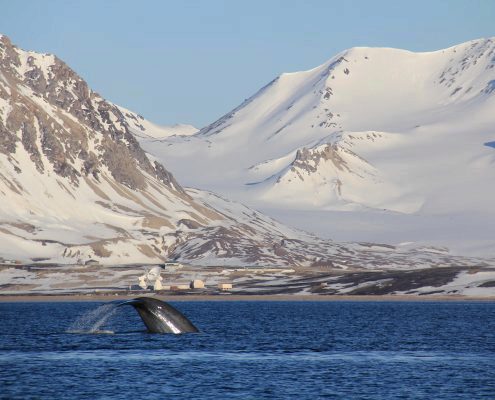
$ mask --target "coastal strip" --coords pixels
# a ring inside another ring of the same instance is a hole
[[[238,295],[232,294],[210,295],[194,295],[187,295],[151,296],[162,300],[171,302],[182,301],[324,301],[335,302],[342,301],[365,302],[392,302],[396,301],[417,302],[479,301],[488,302],[495,302],[495,296],[485,297],[453,295],[289,295],[254,295]],[[136,294],[132,295],[110,294],[75,294],[73,295],[0,295],[0,302],[82,302],[86,301],[91,302],[102,302],[118,300],[127,300],[137,297]]]

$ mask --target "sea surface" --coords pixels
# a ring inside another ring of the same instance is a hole
[[[115,309],[95,302],[39,303],[0,303],[0,399],[137,399],[319,399],[495,399],[495,303],[471,302],[262,302],[211,302],[172,302],[202,331],[198,334],[170,335],[148,334],[135,310],[129,306]]]

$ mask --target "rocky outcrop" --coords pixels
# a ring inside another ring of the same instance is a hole
[[[0,65],[2,76],[0,83],[0,97],[8,102],[11,108],[6,118],[0,115],[0,152],[5,153],[15,153],[17,143],[21,142],[40,172],[44,172],[46,167],[42,161],[43,157],[51,164],[54,172],[77,186],[82,175],[97,177],[102,168],[107,168],[115,180],[131,189],[146,189],[145,174],[151,175],[178,192],[186,194],[173,177],[161,164],[151,161],[130,132],[128,123],[119,108],[103,99],[100,95],[89,88],[86,82],[62,61],[55,56],[26,52],[15,47],[6,36],[0,38]],[[46,105],[52,106],[56,113],[46,113]]]

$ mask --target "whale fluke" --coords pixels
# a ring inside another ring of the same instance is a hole
[[[154,298],[146,297],[139,297],[119,304],[118,306],[129,305],[133,306],[137,311],[150,333],[171,333],[176,334],[198,332],[200,331],[192,324],[192,322],[179,311],[169,304],[163,301]]]

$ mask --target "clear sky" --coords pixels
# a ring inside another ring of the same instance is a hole
[[[280,73],[309,69],[321,64],[338,52],[354,46],[371,46],[394,47],[417,51],[435,50],[477,38],[495,36],[495,0],[367,0],[299,0],[243,0],[176,1],[118,0],[0,0],[0,32],[9,36],[14,43],[24,49],[54,53],[69,64],[97,91],[106,98],[139,113],[158,124],[191,123],[200,127],[213,121],[236,106]]]

